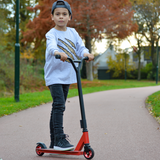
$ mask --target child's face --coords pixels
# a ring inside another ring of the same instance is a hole
[[[56,25],[55,28],[59,30],[66,30],[66,27],[68,22],[71,18],[71,15],[70,17],[68,9],[64,8],[56,8],[54,11],[53,15],[51,15],[52,17],[52,21],[53,19]]]

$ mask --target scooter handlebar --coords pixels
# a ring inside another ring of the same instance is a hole
[[[57,59],[61,59],[61,55],[57,55],[59,54],[55,55],[56,60]]]
[[[83,60],[89,60],[89,57],[84,57]]]
[[[56,60],[57,59],[61,59],[61,55],[55,55]],[[89,60],[89,57],[84,57],[83,60]],[[68,58],[69,60],[69,57]]]
[[[73,67],[75,69],[76,72],[80,69],[83,61],[83,60],[89,60],[89,58],[88,57],[83,57],[81,60],[72,60],[72,58],[68,57],[67,59],[70,61]],[[55,55],[55,57],[56,59],[61,59],[61,55]],[[78,68],[76,67],[75,63],[79,63],[79,65]],[[77,70],[78,69],[78,70]]]

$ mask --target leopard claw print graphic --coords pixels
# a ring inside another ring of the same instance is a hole
[[[75,60],[73,56],[74,55],[77,59],[81,59],[76,55],[75,50],[73,48],[75,48],[76,49],[75,44],[71,41],[69,39],[65,38],[70,43],[70,45],[67,44],[66,42],[63,41],[64,40],[58,39],[61,42],[68,48],[68,50],[63,47],[59,45],[57,45],[60,49],[62,49],[69,57],[72,58],[73,60]],[[65,61],[70,62],[68,60]],[[72,45],[70,46],[70,45]],[[73,46],[71,47],[71,46]],[[72,47],[74,47],[72,48]],[[68,50],[70,50],[68,51]],[[69,51],[71,51],[69,52]],[[71,54],[71,53],[73,53]],[[72,55],[72,54],[74,54]]]

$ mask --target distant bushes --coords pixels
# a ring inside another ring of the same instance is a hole
[[[44,64],[41,62],[37,62],[39,61],[33,62],[32,60],[20,59],[20,91],[21,93],[27,91],[27,90],[32,91],[33,91],[45,86],[45,84],[43,76],[43,68]],[[0,96],[13,95],[14,89],[14,72],[15,74],[14,65],[14,54],[13,52],[9,52],[1,51],[0,58]]]
[[[143,79],[154,80],[156,75],[154,74],[153,76],[153,67],[152,63],[148,63],[145,67],[141,68],[141,79]],[[136,80],[138,77],[138,69],[136,70],[134,70],[133,75],[135,76],[133,76]]]
[[[145,67],[141,68],[141,79],[143,79],[154,80],[156,76],[156,74],[153,74],[153,67],[152,63],[148,63]],[[128,72],[127,70],[127,79],[138,79],[138,69],[134,69],[134,70]],[[120,72],[122,73],[117,76],[119,77],[113,77],[115,71],[113,69],[111,70],[110,71],[111,75],[111,79],[124,79],[125,77],[125,72],[124,70]]]
[[[36,65],[27,63],[22,60],[21,59],[20,75],[20,87],[21,85],[22,89],[27,90],[33,90],[41,87],[45,85],[44,80],[43,73],[41,71],[43,67],[43,65],[39,65],[38,62]]]
[[[44,78],[44,71],[43,66],[44,68],[44,62],[39,60],[33,61],[33,59],[29,59],[21,58],[20,61],[20,93],[28,92],[46,89]],[[14,73],[15,75],[14,64],[15,62],[14,57],[15,53],[12,51],[4,51],[4,50],[0,48],[0,97],[4,96],[8,96],[13,95],[14,91]],[[152,63],[150,63],[141,69],[141,79],[145,79],[152,80],[156,76],[154,75],[153,74]],[[138,71],[137,69],[126,73],[128,74],[127,75],[127,79],[137,79],[138,75]],[[114,70],[110,70],[111,74],[111,79],[124,79],[124,71],[118,76],[120,77],[113,77]]]
[[[13,53],[9,52],[9,51],[7,52],[1,51],[0,58],[0,90],[1,94],[7,92],[13,92],[14,75],[14,62],[13,62],[14,60]]]

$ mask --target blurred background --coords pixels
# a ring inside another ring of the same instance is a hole
[[[81,72],[81,78],[93,81],[93,79],[105,80],[112,79],[134,79],[139,80],[144,79],[154,81],[158,81],[159,73],[158,67],[159,61],[160,14],[160,0],[111,0],[69,0],[67,1],[71,6],[73,14],[73,19],[69,22],[68,26],[76,29],[84,41],[85,45],[91,53],[95,55],[95,61],[88,64],[84,63]],[[45,35],[50,29],[54,27],[54,23],[51,19],[51,8],[55,0],[20,0],[19,5],[19,32],[20,54],[20,82],[20,93],[31,91],[40,91],[46,89],[44,79],[44,74],[45,52],[46,44]],[[9,96],[14,95],[15,67],[15,54],[16,32],[16,6],[17,0],[0,0],[0,97]]]

